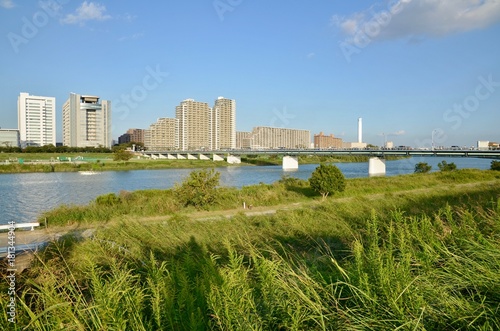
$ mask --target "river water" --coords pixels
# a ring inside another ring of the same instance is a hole
[[[77,172],[55,173],[0,174],[0,224],[6,224],[13,219],[16,223],[29,222],[34,222],[41,213],[63,204],[74,205],[86,204],[100,195],[113,192],[118,193],[122,190],[131,191],[149,189],[163,189],[170,188],[189,174],[194,169],[166,169],[160,170],[108,171],[93,175],[83,175]],[[307,180],[317,165],[299,165],[299,170],[291,172],[285,172],[278,166],[236,166],[216,168],[221,174],[221,185],[239,187],[261,183],[271,183],[280,179],[282,175],[286,173],[291,176]],[[459,169],[466,168],[489,169],[492,160],[473,158],[454,158],[420,157],[386,162],[386,176],[392,176],[413,173],[415,164],[419,162],[425,162],[432,166],[434,172],[438,169],[437,164],[443,160],[455,163]],[[339,163],[336,164],[347,178],[362,177],[368,177],[368,163]]]

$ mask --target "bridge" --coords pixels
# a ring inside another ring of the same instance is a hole
[[[468,150],[456,149],[436,149],[432,150],[426,149],[262,149],[256,150],[242,149],[244,150],[190,151],[146,151],[141,153],[146,157],[154,159],[170,159],[213,160],[214,162],[225,161],[230,164],[236,164],[241,163],[241,156],[258,155],[279,155],[283,156],[282,170],[297,170],[299,165],[298,160],[298,156],[303,155],[323,155],[327,156],[336,155],[343,156],[347,155],[356,156],[369,156],[369,175],[378,175],[385,174],[385,156],[399,156],[403,157],[407,156],[432,157],[465,157],[488,158],[495,159],[500,158],[500,150],[480,150],[472,149]]]

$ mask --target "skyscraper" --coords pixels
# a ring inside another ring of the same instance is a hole
[[[31,96],[27,93],[20,93],[18,100],[18,127],[20,135],[20,139],[21,147],[32,146],[42,146],[50,144],[56,146],[56,103],[54,97]]]
[[[97,147],[101,146],[110,148],[112,146],[111,125],[111,102],[106,100],[99,101],[99,96],[82,95],[71,93],[69,99],[63,104],[63,145],[73,147]]]
[[[210,127],[211,121],[211,110],[207,103],[202,102],[198,102],[193,99],[186,99],[180,103],[180,105],[176,107],[176,118],[178,122],[179,131],[178,129],[179,149],[182,150],[200,150],[210,149],[211,141],[211,131]]]
[[[235,100],[227,99],[223,97],[219,97],[215,102],[211,112],[210,121],[211,119],[210,128],[211,133],[210,147],[212,150],[227,149],[236,149],[236,104]]]

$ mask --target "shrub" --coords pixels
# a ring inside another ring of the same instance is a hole
[[[219,197],[217,186],[219,186],[220,177],[220,173],[211,168],[211,170],[203,169],[204,170],[192,171],[188,177],[183,181],[181,185],[177,185],[174,190],[180,202],[185,206],[193,206],[199,209],[208,209],[209,206],[215,204]]]
[[[457,169],[456,164],[452,162],[451,163],[447,163],[444,159],[442,162],[438,163],[438,168],[439,166],[440,171],[452,171]]]
[[[493,170],[500,171],[500,161],[495,161],[494,159],[491,163],[490,171],[491,170]]]
[[[121,202],[120,198],[113,193],[109,193],[109,194],[98,196],[95,201],[97,205],[104,206],[113,206]]]
[[[340,192],[344,191],[345,187],[345,180],[344,176],[338,167],[334,165],[329,165],[321,164],[314,171],[309,179],[310,187],[314,190],[320,193],[324,200],[329,194],[333,194],[336,192]]]
[[[428,173],[432,168],[433,167],[424,162],[420,162],[415,165],[415,169],[414,172],[417,173]]]
[[[114,154],[114,158],[113,156],[114,161],[126,161],[130,160],[133,156],[134,155],[130,152],[125,150],[117,150]]]

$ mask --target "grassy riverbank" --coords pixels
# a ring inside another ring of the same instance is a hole
[[[304,182],[286,179],[272,185],[259,185],[240,190],[223,190],[221,202],[207,211],[180,208],[174,211],[155,209],[175,202],[171,191],[150,191],[123,193],[115,198],[107,196],[87,207],[55,211],[53,216],[63,214],[60,224],[76,222],[100,225],[93,239],[80,240],[68,235],[58,243],[49,246],[30,270],[17,278],[17,327],[33,330],[348,330],[447,330],[451,329],[490,330],[500,329],[500,173],[491,171],[461,170],[456,172],[412,175],[382,178],[348,179],[345,191],[322,202],[308,188]],[[241,199],[255,198],[255,210],[261,210],[263,215],[246,216],[240,206]],[[6,307],[9,299],[5,279],[0,286],[0,305]],[[4,312],[0,329],[11,327]],[[80,219],[70,219],[81,211],[86,215]],[[103,213],[108,221],[99,220],[95,213]]]

